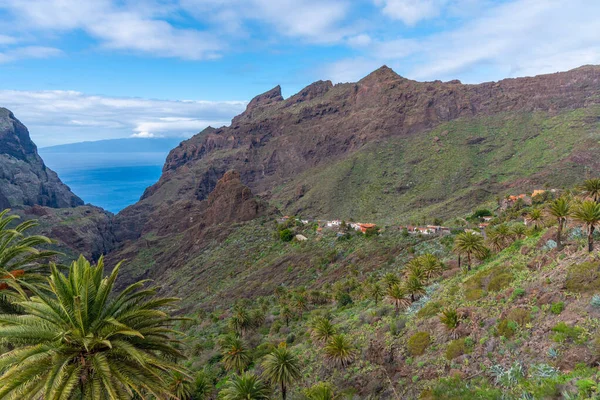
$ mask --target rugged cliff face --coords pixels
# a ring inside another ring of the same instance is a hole
[[[314,214],[326,214],[332,210],[319,204],[295,204],[307,191],[318,190],[318,184],[307,179],[298,180],[299,176],[344,159],[373,144],[396,140],[397,156],[402,153],[404,143],[451,121],[482,119],[504,115],[544,114],[544,118],[550,118],[561,113],[600,104],[600,67],[586,66],[567,72],[472,85],[463,85],[459,81],[443,82],[417,82],[403,78],[387,67],[382,67],[356,83],[334,85],[321,81],[312,84],[288,99],[283,99],[279,86],[258,96],[249,103],[246,111],[232,120],[231,126],[205,130],[172,150],[165,163],[161,180],[148,189],[139,203],[121,212],[116,219],[118,238],[133,239],[141,235],[147,225],[161,218],[157,211],[162,203],[174,199],[203,200],[215,188],[217,180],[229,169],[239,170],[241,180],[257,194],[270,198],[276,188],[293,186],[294,195],[275,199],[292,212],[308,211]],[[465,141],[466,146],[479,150],[487,139],[474,131],[474,136]],[[482,189],[487,193],[499,187]],[[406,189],[409,182],[400,183]]]
[[[69,188],[62,183],[55,172],[47,168],[37,152],[37,148],[30,138],[27,128],[8,110],[0,107],[0,208],[40,205],[55,208],[75,207],[83,204],[82,200],[71,192]]]

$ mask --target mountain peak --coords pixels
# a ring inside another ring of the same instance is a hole
[[[270,90],[254,97],[248,104],[245,111],[241,114],[232,120],[232,124],[237,124],[244,121],[249,121],[253,119],[261,110],[268,107],[280,102],[284,100],[281,93],[281,89],[280,85],[278,85]]]
[[[384,65],[377,69],[359,81],[360,83],[371,82],[382,82],[392,80],[405,79],[398,74],[386,65]]]

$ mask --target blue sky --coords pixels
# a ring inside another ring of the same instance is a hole
[[[317,79],[331,79],[334,83],[356,81],[384,63],[405,77],[418,80],[457,79],[470,83],[565,70],[585,64],[600,63],[600,1],[589,0],[243,0],[0,0],[0,105],[11,109],[28,127],[39,146],[116,137],[190,136],[208,125],[226,125],[253,96],[280,84],[286,98]]]

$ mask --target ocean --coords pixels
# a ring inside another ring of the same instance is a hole
[[[46,165],[57,173],[62,181],[71,188],[74,193],[86,202],[103,208],[108,211],[115,213],[138,201],[146,188],[157,182],[161,174],[162,166],[167,155],[167,151],[160,152],[110,153],[73,153],[45,152],[42,147],[39,152]]]

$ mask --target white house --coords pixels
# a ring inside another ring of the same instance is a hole
[[[327,227],[331,228],[338,227],[341,225],[341,221],[339,220],[334,220],[330,221],[327,221]]]

